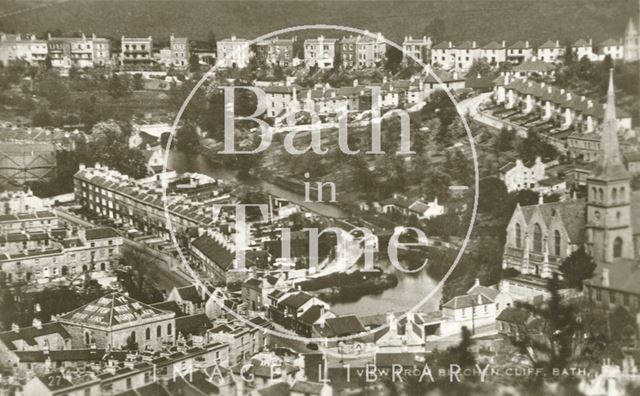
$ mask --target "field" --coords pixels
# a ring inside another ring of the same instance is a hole
[[[320,1],[288,1],[148,0],[72,0],[41,8],[37,8],[3,18],[0,14],[0,31],[29,31],[41,34],[48,30],[60,29],[65,33],[83,31],[88,34],[92,32],[109,37],[153,35],[155,39],[165,41],[171,32],[195,39],[206,39],[209,32],[214,32],[218,39],[234,34],[250,39],[274,30],[295,25],[324,23],[342,25],[382,32],[392,40],[401,41],[404,36],[421,34],[428,23],[436,17],[445,21],[447,39],[456,41],[468,39],[481,41],[530,39],[535,44],[547,39],[571,40],[581,37],[591,37],[597,42],[605,38],[622,36],[629,15],[637,15],[635,0],[472,0]],[[18,5],[28,4],[29,0],[20,0]],[[14,4],[10,9],[21,8]]]

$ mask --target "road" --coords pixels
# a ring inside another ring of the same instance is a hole
[[[476,121],[483,124],[496,129],[500,129],[507,127],[516,130],[519,135],[526,137],[526,128],[504,120],[483,113],[478,110],[479,106],[485,101],[489,99],[492,94],[491,92],[487,93],[484,93],[474,97],[468,98],[458,103],[457,108],[460,113],[467,116]]]

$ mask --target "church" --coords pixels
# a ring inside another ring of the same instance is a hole
[[[551,203],[543,203],[542,198],[538,204],[516,207],[507,227],[507,234],[503,259],[503,268],[513,268],[527,276],[541,278],[550,278],[557,272],[564,259],[577,249],[583,245],[601,267],[605,265],[615,268],[615,263],[622,261],[635,261],[640,255],[640,191],[631,191],[631,175],[625,167],[619,148],[617,128],[613,74],[611,70],[604,119],[602,126],[600,152],[596,167],[587,179],[587,197]],[[640,284],[636,287],[640,293]]]
[[[627,24],[624,35],[624,62],[633,62],[640,61],[640,0],[639,3],[638,14],[630,17]]]

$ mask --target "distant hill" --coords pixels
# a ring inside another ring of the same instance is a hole
[[[212,30],[218,39],[235,34],[242,37],[251,38],[277,29],[295,25],[319,23],[344,25],[381,32],[391,39],[401,41],[404,35],[419,35],[433,18],[441,18],[445,22],[448,40],[475,39],[479,41],[529,39],[537,43],[550,38],[564,40],[575,39],[579,37],[593,37],[595,43],[606,38],[622,36],[629,15],[636,15],[637,0],[428,0],[370,1],[358,0],[309,2],[303,1],[134,0],[70,0],[65,2],[22,12],[0,20],[0,30],[34,32],[40,34],[48,30],[59,29],[66,33],[81,31],[117,38],[123,34],[133,36],[152,35],[158,40],[164,40],[172,32],[195,39],[205,39]],[[20,6],[29,0],[19,0]]]

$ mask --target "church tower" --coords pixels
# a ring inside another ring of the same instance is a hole
[[[611,70],[605,111],[600,144],[600,151],[597,165],[594,171],[587,180],[588,193],[587,210],[587,231],[592,255],[596,261],[610,262],[618,258],[634,258],[633,237],[630,202],[631,197],[630,176],[623,163],[618,142],[614,86],[613,79],[613,70]]]
[[[634,62],[640,60],[640,0],[636,15],[630,17],[625,30],[624,41],[624,62]]]

